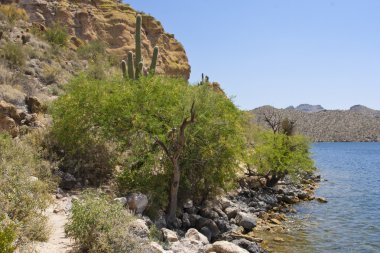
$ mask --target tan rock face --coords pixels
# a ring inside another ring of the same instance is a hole
[[[128,52],[134,48],[135,19],[137,12],[127,5],[120,3],[115,0],[100,0],[94,1],[82,0],[74,1],[64,0],[58,1],[36,0],[20,0],[19,3],[29,14],[31,22],[46,25],[50,25],[58,22],[66,25],[71,35],[76,37],[83,41],[87,41],[99,39],[107,43],[111,53],[115,53],[125,58]],[[190,75],[190,66],[183,46],[172,35],[165,33],[161,23],[149,15],[143,14],[142,31],[142,51],[145,65],[149,66],[151,57],[153,53],[153,48],[157,45],[160,51],[156,73],[174,76],[180,76],[188,79]]]

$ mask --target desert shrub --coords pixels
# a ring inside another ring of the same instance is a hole
[[[106,44],[103,42],[99,40],[93,40],[95,41],[91,41],[79,47],[77,51],[78,55],[83,59],[85,59],[95,61],[100,57],[104,57],[106,54]]]
[[[10,253],[14,252],[15,248],[14,243],[15,245],[16,235],[16,227],[14,223],[5,215],[1,215],[3,216],[0,216],[0,252],[5,253]]]
[[[75,201],[73,204],[71,216],[65,227],[65,231],[68,236],[72,237],[83,251],[91,253],[111,252],[139,252],[141,246],[136,238],[129,232],[128,227],[134,216],[124,209],[120,203],[111,201],[107,196],[94,193],[95,192],[88,192],[83,194],[80,200]]]
[[[59,67],[50,65],[45,65],[43,69],[42,76],[44,82],[49,85],[53,83],[58,81],[61,70]]]
[[[52,111],[54,122],[52,131],[65,151],[75,153],[82,152],[86,153],[87,144],[95,140],[101,143],[112,142],[118,151],[116,156],[111,156],[112,161],[120,166],[121,172],[118,176],[119,188],[123,193],[134,191],[141,191],[150,195],[153,203],[161,207],[168,205],[168,192],[173,168],[169,160],[156,142],[156,137],[168,145],[172,145],[172,141],[176,138],[176,131],[185,118],[189,116],[191,106],[194,101],[197,121],[186,129],[186,143],[180,161],[182,176],[180,186],[180,197],[195,197],[201,201],[207,192],[211,194],[220,189],[228,189],[233,184],[244,140],[241,126],[242,114],[226,96],[214,92],[207,86],[192,86],[182,79],[160,77],[142,78],[138,81],[118,79],[103,81],[93,80],[82,76],[71,82],[68,86],[67,95],[60,97],[55,103]]]
[[[12,4],[1,4],[0,7],[0,13],[4,15],[8,20],[9,22],[13,23],[17,20],[27,20],[28,17],[26,11],[23,9],[17,7],[16,5]]]
[[[12,67],[20,67],[24,65],[26,61],[27,57],[27,53],[25,49],[21,44],[12,42],[7,42],[2,46],[1,51],[2,56],[7,60],[8,60]]]
[[[69,37],[66,27],[58,23],[56,23],[51,26],[52,27],[47,28],[44,35],[47,41],[54,45],[58,46],[62,46],[61,47],[66,45]]]
[[[0,187],[0,216],[5,215],[9,217],[17,226],[17,235],[18,243],[22,243],[31,240],[43,240],[47,238],[46,220],[41,212],[50,204],[50,191],[54,185],[51,181],[50,168],[48,162],[42,160],[38,151],[38,147],[32,146],[28,136],[24,136],[21,140],[13,140],[8,135],[0,134]]]
[[[253,164],[257,167],[257,172],[267,178],[267,186],[273,186],[287,175],[289,175],[295,180],[307,172],[311,172],[315,169],[313,161],[310,156],[310,151],[309,142],[305,137],[298,135],[291,136],[279,133],[275,134],[271,132],[258,132],[255,145],[255,152],[253,158]]]

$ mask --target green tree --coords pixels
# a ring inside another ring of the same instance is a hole
[[[314,166],[313,161],[310,157],[310,151],[309,142],[305,137],[298,135],[289,136],[289,135],[280,133],[274,134],[271,132],[262,132],[257,135],[253,158],[253,163],[256,167],[258,173],[266,177],[267,181],[266,187],[273,187],[279,180],[283,179],[287,174],[295,178],[301,176],[305,173],[314,171]]]
[[[65,149],[71,152],[85,152],[87,144],[94,141],[112,143],[118,148],[119,155],[113,157],[123,169],[118,178],[120,188],[122,192],[139,190],[151,194],[153,201],[167,206],[169,212],[168,221],[174,221],[179,193],[179,201],[187,194],[181,195],[191,189],[197,190],[194,186],[202,186],[192,196],[200,196],[207,192],[212,192],[220,188],[228,188],[233,183],[244,143],[244,137],[241,125],[243,116],[230,100],[222,94],[216,93],[208,86],[192,86],[182,79],[159,77],[142,77],[138,80],[122,79],[114,79],[107,81],[91,80],[83,77],[71,82],[67,95],[58,99],[53,108],[54,123],[53,132]]]

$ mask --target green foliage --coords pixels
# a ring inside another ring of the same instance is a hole
[[[2,46],[1,51],[1,53],[4,58],[9,61],[10,64],[14,67],[21,67],[26,64],[25,63],[27,58],[27,53],[24,47],[20,44],[12,42],[7,42]]]
[[[52,111],[54,121],[53,132],[65,151],[76,153],[80,152],[87,153],[87,145],[95,141],[99,143],[112,143],[118,151],[108,158],[122,167],[118,180],[121,192],[140,191],[150,194],[153,203],[162,207],[167,204],[169,183],[171,179],[172,167],[160,148],[155,142],[156,137],[168,145],[175,138],[173,129],[180,126],[185,117],[188,117],[191,105],[195,100],[196,122],[186,129],[186,144],[183,153],[183,157],[180,161],[183,175],[180,191],[183,198],[191,194],[199,199],[206,193],[213,193],[219,188],[229,188],[234,180],[238,160],[242,152],[243,144],[243,132],[241,126],[242,115],[229,99],[223,95],[213,92],[209,86],[190,86],[185,80],[160,77],[143,77],[138,80],[122,79],[115,79],[107,81],[90,80],[84,77],[80,77],[69,84],[68,93],[57,100]],[[94,156],[97,152],[92,150]]]
[[[314,170],[313,160],[311,159],[309,149],[309,141],[304,137],[299,135],[289,136],[285,134],[274,134],[270,132],[262,132],[257,134],[257,137],[255,145],[255,152],[253,161],[257,168],[259,174],[269,176],[273,179],[277,179],[277,181],[287,175],[291,176],[295,179],[303,174]]]
[[[5,253],[10,253],[14,252],[15,248],[14,243],[17,237],[16,236],[16,227],[14,223],[5,215],[0,216],[0,252]]]
[[[9,136],[1,134],[0,137],[0,173],[2,176],[0,178],[0,216],[6,215],[17,225],[18,229],[17,238],[19,243],[31,240],[47,240],[46,220],[41,212],[49,205],[51,199],[50,192],[54,184],[51,182],[50,167],[46,161],[42,160],[39,152],[37,146],[32,145],[32,139],[30,135],[24,137],[20,140],[12,140]]]
[[[103,85],[104,81],[96,79],[88,79],[89,75],[82,75],[66,86],[68,94],[59,98],[57,102],[52,105],[51,112],[54,118],[54,126],[52,130],[52,139],[56,142],[54,150],[65,150],[63,158],[62,156],[60,167],[65,170],[84,180],[88,180],[91,185],[98,185],[110,178],[115,165],[115,161],[118,156],[115,150],[115,145],[111,140],[107,140],[104,136],[101,129],[97,125],[102,123],[100,118],[104,116],[102,110],[102,104],[109,91],[107,85]]]
[[[85,252],[94,253],[111,252],[138,252],[141,248],[136,238],[133,237],[128,230],[130,223],[133,219],[133,216],[124,209],[120,203],[111,201],[107,196],[97,194],[93,192],[88,192],[83,194],[80,200],[75,201],[73,204],[71,217],[65,227],[66,234],[74,239],[80,248]]]
[[[55,23],[55,24],[48,28],[46,30],[44,35],[47,41],[54,45],[62,47],[62,46],[66,46],[68,41],[69,35],[66,28],[62,25],[58,23]]]
[[[149,227],[149,240],[159,242],[161,237],[161,233],[160,231],[155,224],[154,224]]]

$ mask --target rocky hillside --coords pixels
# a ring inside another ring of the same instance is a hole
[[[72,41],[79,44],[83,41],[89,41],[98,39],[107,43],[110,52],[126,57],[128,51],[134,50],[134,34],[137,11],[133,9],[127,4],[123,4],[115,0],[96,0],[92,1],[84,0],[73,1],[65,0],[56,1],[34,0],[20,0],[19,5],[26,10],[29,15],[31,22],[49,26],[55,23],[61,23],[66,25],[71,35],[73,36]],[[175,39],[173,34],[165,33],[164,29],[160,22],[153,17],[143,13],[142,33],[143,55],[144,59],[151,59],[148,56],[152,55],[154,46],[158,46],[160,50],[160,56],[156,73],[177,76],[182,76],[187,79],[190,77],[190,68],[184,47]]]
[[[79,55],[79,50],[91,42],[100,41],[104,44],[108,55],[113,57],[114,68],[118,68],[121,59],[125,58],[129,50],[134,51],[134,36],[137,11],[133,10],[129,5],[121,3],[115,0],[77,1],[65,1],[22,0],[12,5],[7,4],[16,1],[1,0],[0,12],[0,131],[5,130],[16,136],[21,132],[32,127],[39,127],[49,124],[49,119],[43,114],[47,104],[61,94],[64,86],[71,77],[89,68],[91,62]],[[148,15],[142,13],[142,52],[144,59],[151,59],[153,48],[158,45],[160,51],[157,66],[156,73],[174,76],[180,76],[188,80],[190,73],[190,68],[184,48],[172,35],[165,32],[160,22]],[[67,35],[67,43],[60,45],[55,40],[61,39],[60,34],[51,27],[62,27]],[[48,31],[54,37],[49,39],[46,35]],[[148,66],[151,62],[144,62]]]
[[[314,141],[321,142],[363,142],[380,141],[380,111],[374,110],[360,105],[356,105],[347,110],[324,110],[313,112],[301,110],[297,110],[296,108],[278,109],[268,106],[259,107],[251,111],[255,116],[254,121],[260,125],[266,127],[268,127],[264,119],[264,115],[275,115],[279,118],[287,118],[295,122],[296,131],[309,137]]]

